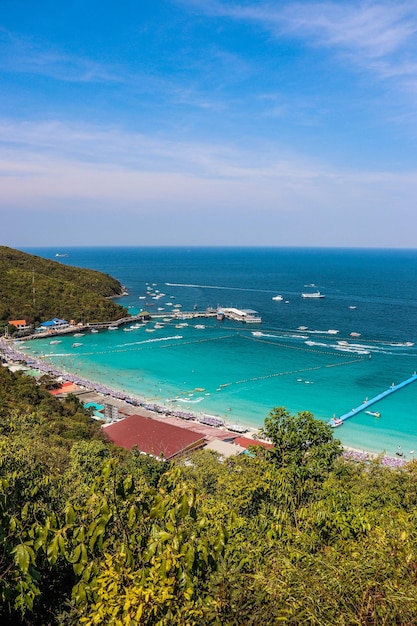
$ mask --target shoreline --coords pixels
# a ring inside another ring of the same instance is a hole
[[[217,424],[210,424],[202,422],[197,413],[175,410],[171,408],[130,395],[122,391],[118,391],[96,381],[89,380],[57,368],[52,365],[18,350],[10,341],[0,338],[0,350],[7,362],[11,361],[9,365],[25,363],[27,369],[55,376],[74,383],[87,393],[95,393],[101,396],[107,396],[113,400],[125,403],[127,408],[136,408],[145,412],[150,417],[156,419],[161,418],[178,420],[182,428],[199,427],[209,428],[208,434],[213,434],[213,438],[217,438],[214,433],[227,432],[237,436],[241,435],[256,439],[260,429],[244,426],[245,430],[241,432],[228,428],[227,424],[220,417]],[[357,461],[366,462],[380,458],[382,464],[391,467],[401,467],[412,461],[400,456],[394,457],[385,455],[383,451],[378,454],[374,452],[342,445],[345,457]]]

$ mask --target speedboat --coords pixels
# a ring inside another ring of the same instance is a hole
[[[333,428],[335,428],[339,427],[343,425],[343,420],[342,420],[339,418],[332,418],[328,423],[329,426]]]
[[[82,343],[73,343],[72,346],[74,348],[79,347],[83,345]]]
[[[108,325],[108,330],[118,330],[118,326],[116,325],[110,325],[109,327]]]
[[[272,296],[272,300],[277,301],[281,301],[283,300],[283,296],[281,295],[277,295],[273,297]]]
[[[366,414],[371,415],[378,418],[382,416],[381,415],[380,412],[374,411],[376,412],[372,411],[365,411]]]

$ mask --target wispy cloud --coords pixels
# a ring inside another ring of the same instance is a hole
[[[354,2],[294,2],[274,4],[263,2],[198,2],[184,0],[187,4],[191,4],[195,10],[201,10],[214,17],[227,17],[237,20],[255,22],[278,38],[302,38],[308,45],[332,48],[340,57],[359,67],[374,71],[380,78],[405,77],[416,77],[417,49],[415,36],[417,31],[417,3],[413,0],[406,2],[384,2],[369,0],[361,0]]]
[[[69,55],[57,49],[40,42],[19,36],[0,28],[0,70],[11,73],[27,73],[47,76],[65,82],[120,82],[120,72],[118,67],[103,64],[93,60],[75,55]]]
[[[4,123],[0,124],[0,172],[3,202],[22,203],[22,197],[32,197],[34,207],[39,206],[35,199],[75,197],[125,203],[160,202],[162,206],[176,207],[179,201],[187,202],[191,207],[230,202],[236,206],[263,206],[265,210],[290,211],[301,202],[314,205],[314,199],[330,195],[334,199],[339,191],[344,200],[354,186],[367,194],[375,195],[375,187],[381,187],[377,194],[382,200],[384,190],[398,188],[402,185],[414,190],[417,186],[416,172],[391,173],[386,171],[358,171],[336,168],[299,155],[289,155],[278,147],[265,144],[255,152],[242,150],[231,144],[181,142],[126,132],[121,129],[66,125],[59,123]]]

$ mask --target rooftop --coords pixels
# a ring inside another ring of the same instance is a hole
[[[130,450],[136,446],[140,452],[152,455],[158,458],[163,458],[167,460],[179,455],[203,446],[206,441],[201,434],[147,417],[135,414],[103,427],[104,431],[109,439],[116,445]]]

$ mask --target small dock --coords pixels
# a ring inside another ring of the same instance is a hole
[[[364,402],[359,406],[355,408],[343,415],[337,419],[343,422],[363,411],[384,398],[392,394],[410,384],[417,381],[417,373],[414,373],[411,377],[396,385],[392,384],[391,387],[374,397]],[[334,421],[331,419],[330,423]]]

